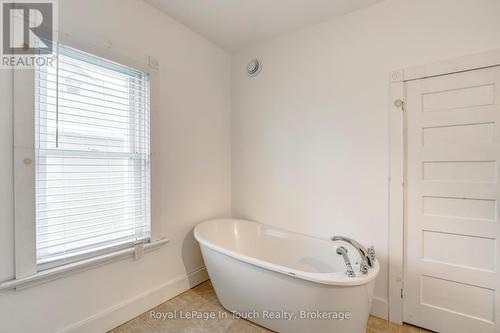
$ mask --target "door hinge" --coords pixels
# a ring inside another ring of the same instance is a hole
[[[401,289],[401,296],[402,300],[404,296],[404,292],[402,287]]]

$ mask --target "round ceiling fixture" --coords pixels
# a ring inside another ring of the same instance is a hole
[[[261,64],[259,60],[258,59],[254,59],[250,61],[247,66],[247,71],[248,75],[253,77],[254,76],[258,75],[261,70]]]

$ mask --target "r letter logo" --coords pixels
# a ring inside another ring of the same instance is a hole
[[[0,0],[1,7],[1,16],[2,21],[1,28],[1,54],[2,58],[1,67],[16,68],[22,67],[27,68],[37,65],[43,65],[47,64],[47,57],[52,55],[57,19],[56,3],[55,0],[45,0],[15,1]]]

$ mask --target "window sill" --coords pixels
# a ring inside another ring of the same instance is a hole
[[[45,270],[24,278],[16,279],[0,283],[0,292],[3,291],[13,289],[21,290],[27,288],[46,282],[79,272],[94,268],[94,267],[111,262],[127,258],[133,258],[135,255],[135,251],[134,247],[133,247],[95,257]],[[144,253],[150,252],[157,249],[166,244],[169,243],[169,239],[164,239],[144,245]]]

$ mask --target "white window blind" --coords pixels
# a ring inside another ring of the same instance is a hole
[[[81,259],[122,247],[150,238],[149,106],[149,74],[63,45],[59,45],[57,66],[37,68],[35,72],[36,102],[36,212],[37,264],[62,263]]]

